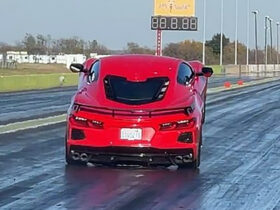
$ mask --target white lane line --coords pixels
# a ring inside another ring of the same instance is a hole
[[[67,121],[66,120],[66,114],[61,114],[63,115],[59,115],[50,117],[36,119],[19,122],[7,124],[8,125],[1,125],[0,128],[0,134],[5,134],[19,131],[28,129],[37,128],[43,126],[51,125],[63,122]]]
[[[270,82],[278,81],[280,80],[279,76],[278,78],[270,78],[261,80],[246,82],[245,81],[243,85],[233,84],[230,88],[226,88],[222,86],[213,88],[209,88],[207,91],[207,93],[213,94],[214,93],[218,93],[218,92],[231,90],[238,89],[251,86],[254,85],[258,85]]]

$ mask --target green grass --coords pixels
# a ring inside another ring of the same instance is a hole
[[[66,65],[58,64],[17,64],[17,69],[0,69],[0,92],[20,91],[25,90],[44,89],[63,86],[72,86],[77,85],[78,81],[78,74],[74,74],[69,71],[66,67]],[[63,76],[65,79],[62,85],[61,85],[59,77]]]
[[[0,69],[0,76],[22,75],[44,74],[64,73],[72,73],[66,67],[66,65],[60,64],[17,64],[17,68],[15,69]]]
[[[57,87],[64,86],[72,86],[77,85],[78,81],[78,74],[62,73],[57,73],[55,74],[46,74],[28,75],[24,75],[4,76],[0,76],[0,92],[20,91],[25,90],[44,89]],[[60,79],[61,75],[65,78],[63,83],[61,86]]]
[[[214,68],[213,69],[214,73],[214,75],[217,74],[215,75],[222,74],[222,66],[218,65],[214,65],[210,67]]]

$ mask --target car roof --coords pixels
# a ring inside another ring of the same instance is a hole
[[[118,55],[114,56],[105,57],[100,59],[101,63],[101,71],[100,73],[101,77],[105,77],[108,75],[112,75],[117,76],[124,77],[131,81],[144,81],[148,78],[157,77],[167,77],[172,78],[176,75],[179,63],[184,62],[180,59],[162,56],[146,55]]]

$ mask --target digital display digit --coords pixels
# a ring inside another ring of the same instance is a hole
[[[198,18],[196,17],[186,17],[160,16],[152,16],[151,21],[151,29],[154,30],[170,30],[193,31],[197,31],[198,29]]]
[[[171,19],[170,29],[173,30],[179,29],[178,28],[178,19],[173,17]]]

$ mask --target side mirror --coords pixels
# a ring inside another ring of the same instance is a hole
[[[74,63],[70,65],[70,70],[75,73],[84,72],[84,66],[82,64],[76,63]]]
[[[212,76],[213,72],[213,69],[210,67],[203,67],[202,70],[202,72],[196,74],[196,76],[204,76],[208,78]]]
[[[203,67],[202,70],[203,75],[206,77],[211,77],[213,73],[213,69],[210,67]]]

